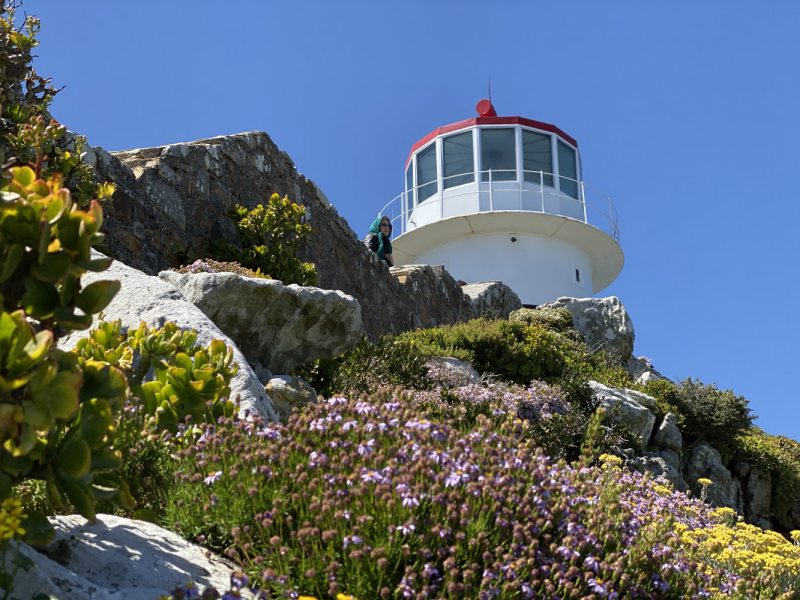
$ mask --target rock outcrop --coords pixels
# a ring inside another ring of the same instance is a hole
[[[130,600],[153,599],[170,594],[173,589],[192,581],[201,588],[214,587],[221,592],[227,590],[235,567],[222,559],[207,555],[205,550],[154,524],[110,515],[100,514],[94,524],[79,516],[62,516],[50,517],[56,531],[56,540],[38,552],[25,544],[18,544],[19,551],[34,564],[26,570],[20,569],[15,580],[13,595],[19,598],[32,598],[39,594],[56,597],[60,600]]]
[[[653,438],[653,444],[660,448],[669,450],[675,453],[680,454],[682,447],[682,435],[678,426],[677,418],[673,413],[668,413],[659,425]]]
[[[261,365],[273,373],[290,373],[296,366],[312,360],[337,356],[354,347],[362,337],[364,330],[359,302],[342,292],[294,285],[285,286],[281,281],[244,277],[231,273],[211,273],[181,274],[170,270],[160,273],[160,278],[176,286],[186,298],[196,306],[226,334],[231,338],[249,361],[259,361]]]
[[[462,291],[472,300],[475,317],[480,316],[485,313],[493,313],[502,318],[508,318],[511,313],[522,307],[521,302],[516,293],[500,281],[491,281],[487,282],[473,283],[462,287]]]
[[[638,383],[646,383],[649,381],[656,381],[668,379],[656,370],[650,363],[643,359],[631,356],[625,364],[626,369],[631,377]]]
[[[605,349],[621,361],[627,361],[631,356],[633,350],[635,334],[631,319],[619,299],[613,296],[605,298],[575,298],[563,297],[554,302],[544,304],[540,308],[566,308],[571,313],[573,320],[573,327],[583,335],[587,346],[591,351]]]
[[[654,477],[663,477],[672,483],[673,487],[677,490],[683,492],[689,489],[681,473],[679,460],[675,461],[676,455],[662,455],[661,453],[645,452],[643,456],[637,457],[631,461],[633,468],[643,474],[649,472]]]
[[[655,417],[641,401],[652,402],[652,407],[655,408],[655,399],[634,390],[610,388],[595,381],[588,381],[595,397],[600,404],[615,413],[615,418],[627,426],[643,445],[648,444],[656,421]]]
[[[206,346],[214,339],[219,339],[233,348],[235,358],[240,370],[231,382],[232,395],[238,395],[242,409],[251,410],[275,422],[278,416],[263,386],[253,372],[245,357],[231,340],[198,308],[186,299],[175,286],[157,277],[151,277],[116,260],[108,270],[98,273],[89,272],[82,277],[83,286],[99,280],[119,280],[122,288],[102,313],[106,322],[121,319],[124,329],[137,328],[143,320],[149,327],[160,327],[170,320],[183,329],[195,329],[198,333],[197,344]],[[59,341],[59,347],[70,350],[85,335],[86,331],[76,331]],[[102,257],[100,253],[92,250],[93,258]]]
[[[279,414],[281,423],[286,424],[294,408],[300,410],[308,404],[317,402],[317,393],[307,382],[300,378],[292,376],[277,376],[272,378],[266,383],[265,388]]]
[[[720,453],[706,442],[700,442],[694,447],[688,460],[686,469],[689,483],[698,496],[701,487],[698,483],[699,478],[707,478],[713,482],[707,489],[707,501],[714,506],[731,508],[742,514],[744,510],[741,486],[738,480],[733,478],[731,472],[722,464]]]
[[[86,156],[95,163],[99,180],[115,183],[116,190],[111,200],[104,202],[106,243],[122,262],[152,275],[187,262],[189,257],[207,256],[213,239],[238,243],[238,235],[227,211],[236,204],[252,209],[276,193],[306,207],[308,221],[314,232],[309,242],[301,246],[297,258],[315,264],[319,288],[339,290],[355,298],[361,305],[366,334],[372,339],[391,332],[400,332],[466,320],[488,308],[505,315],[519,300],[507,287],[497,287],[490,293],[480,293],[477,306],[443,268],[420,267],[395,274],[369,250],[314,183],[298,172],[288,154],[279,150],[266,133],[250,132],[187,143],[113,153],[96,148]]]

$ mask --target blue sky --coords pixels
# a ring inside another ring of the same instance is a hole
[[[358,234],[363,236],[380,208],[402,190],[404,162],[413,143],[437,127],[471,117],[491,75],[493,100],[500,116],[521,116],[555,124],[579,141],[586,182],[610,196],[618,210],[626,265],[619,279],[600,295],[618,295],[630,313],[636,330],[635,354],[649,356],[660,371],[673,378],[696,377],[747,397],[764,430],[799,439],[797,325],[793,303],[798,299],[799,144],[800,3],[716,1],[692,2],[394,2],[142,1],[135,2],[27,0],[22,9],[43,19],[36,69],[64,88],[52,107],[56,118],[108,151],[159,145],[251,130],[266,131],[302,172],[317,183]]]

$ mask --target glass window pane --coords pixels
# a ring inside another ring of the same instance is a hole
[[[417,202],[421,203],[437,193],[438,189],[437,180],[438,177],[436,159],[436,144],[432,143],[428,147],[417,154],[417,185],[419,186],[417,192]]]
[[[413,203],[413,156],[409,163],[407,168],[406,177],[407,205],[407,208],[412,208],[414,204]]]
[[[483,128],[480,135],[481,143],[481,171],[492,170],[492,181],[501,181],[516,180],[516,166],[515,137],[513,128]],[[489,173],[483,171],[481,181],[489,181]]]
[[[574,150],[559,140],[558,143],[558,149],[559,183],[561,191],[565,194],[576,199],[578,198],[576,155]]]
[[[474,181],[473,139],[471,131],[443,138],[443,166],[444,188],[446,189],[470,183]]]
[[[524,130],[522,133],[523,155],[523,168],[525,172],[524,177],[525,181],[540,183],[540,174],[528,172],[531,171],[540,171],[544,173],[544,179],[545,185],[553,186],[553,176],[547,174],[553,172],[552,165],[551,136]]]

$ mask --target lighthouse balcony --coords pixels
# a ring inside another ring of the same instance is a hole
[[[458,174],[412,188],[396,197],[384,207],[380,214],[389,216],[392,221],[394,238],[435,223],[456,217],[501,212],[537,213],[563,217],[590,225],[606,234],[619,244],[618,212],[609,198],[582,181],[543,171],[513,170],[486,170]]]

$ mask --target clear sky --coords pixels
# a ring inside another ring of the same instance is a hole
[[[36,70],[64,88],[51,110],[67,126],[110,151],[159,145],[251,130],[263,130],[292,157],[300,172],[314,180],[361,237],[384,204],[402,191],[404,163],[412,144],[435,128],[471,117],[491,75],[493,102],[501,116],[522,116],[555,124],[580,142],[585,181],[610,196],[618,209],[625,266],[618,280],[600,295],[617,295],[629,310],[636,332],[635,354],[648,356],[660,371],[673,378],[694,377],[747,396],[764,430],[800,439],[798,400],[798,245],[800,136],[800,2],[718,0],[658,2],[622,1],[425,1],[304,2],[175,0],[103,1],[26,0],[22,9],[43,19]]]

